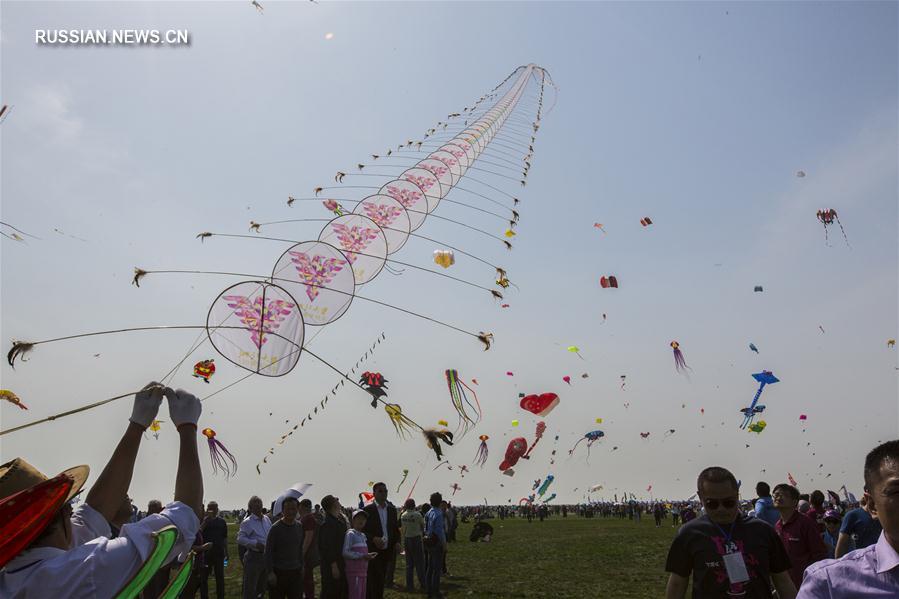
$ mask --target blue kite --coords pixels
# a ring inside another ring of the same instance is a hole
[[[779,382],[779,379],[776,378],[771,371],[763,371],[760,373],[751,374],[753,378],[760,383],[760,385],[750,405],[740,410],[744,416],[744,420],[740,427],[742,429],[746,429],[753,421],[756,415],[762,413],[765,409],[765,405],[759,405],[758,401],[766,385]]]

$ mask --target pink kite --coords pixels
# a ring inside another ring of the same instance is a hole
[[[570,380],[571,382],[570,376],[566,376],[568,375],[562,377],[562,379],[563,381],[570,385],[571,384]]]

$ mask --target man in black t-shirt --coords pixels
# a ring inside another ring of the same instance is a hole
[[[681,527],[670,548],[665,568],[670,574],[666,590],[666,599],[684,599],[691,573],[693,577],[693,599],[713,599],[739,597],[750,599],[770,599],[773,585],[781,599],[795,599],[796,589],[789,575],[791,564],[781,541],[772,526],[759,519],[742,515],[739,509],[739,494],[737,480],[727,469],[712,466],[700,473],[697,483],[699,498],[705,508],[705,514]]]
[[[219,508],[217,502],[212,501],[208,504],[205,516],[201,524],[201,530],[205,542],[212,542],[212,547],[205,553],[206,569],[201,578],[201,599],[208,599],[208,578],[210,573],[214,574],[216,583],[216,598],[224,599],[225,595],[224,580],[224,568],[228,553],[227,543],[228,537],[227,524],[224,519],[219,516]]]

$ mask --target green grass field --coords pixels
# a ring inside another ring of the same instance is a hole
[[[628,520],[554,516],[542,523],[536,520],[529,524],[526,519],[489,520],[496,530],[492,543],[472,543],[467,540],[472,524],[460,524],[457,534],[458,541],[449,545],[448,568],[452,576],[443,579],[441,587],[446,597],[513,598],[522,597],[651,599],[662,596],[667,575],[664,571],[665,556],[674,532],[669,520],[658,530],[651,519],[644,517],[640,525]],[[242,570],[238,560],[235,541],[237,526],[229,522],[232,561],[226,570],[227,598],[239,598]],[[405,561],[400,556],[394,582],[405,585]],[[393,599],[412,596],[404,591],[388,590],[386,597]]]

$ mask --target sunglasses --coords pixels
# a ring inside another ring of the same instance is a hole
[[[708,499],[704,501],[705,507],[710,510],[715,510],[722,506],[726,509],[730,509],[734,508],[737,504],[737,500],[733,498],[727,498],[722,500],[714,499]]]

